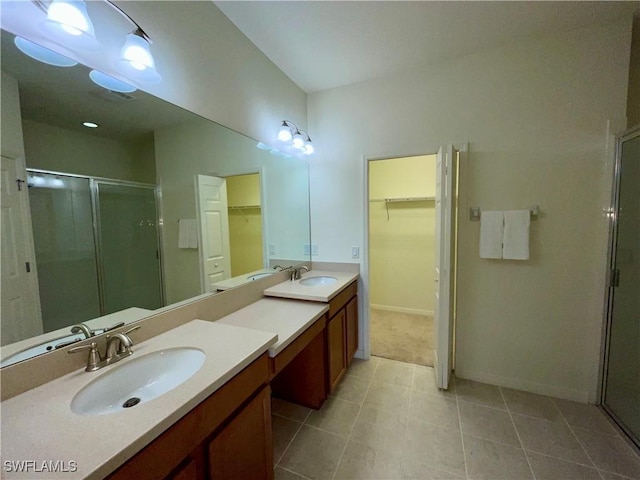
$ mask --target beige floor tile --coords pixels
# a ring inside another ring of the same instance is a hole
[[[371,382],[370,379],[349,374],[345,374],[343,378],[332,395],[334,397],[335,397],[361,405]]]
[[[347,440],[340,436],[303,425],[292,443],[285,453],[280,461],[280,466],[286,469],[312,479],[331,479],[335,472]]]
[[[609,472],[603,471],[599,471],[599,472],[603,480],[630,480],[630,477],[628,477]]]
[[[271,402],[271,409],[272,413],[285,418],[299,422],[303,422],[308,415],[311,409],[285,401],[275,397],[272,397]]]
[[[374,385],[372,384],[369,389],[362,405],[394,411],[406,411],[409,406],[411,394],[411,390],[409,388],[390,385]]]
[[[405,440],[403,457],[408,462],[419,463],[461,476],[465,476],[465,463],[460,432],[435,425],[411,420],[408,425]]]
[[[338,398],[330,397],[325,402],[320,410],[312,410],[306,419],[304,423],[345,437],[348,436],[359,412],[360,406],[356,404],[342,400]]]
[[[274,458],[274,463],[277,463],[302,424],[276,415],[272,415],[273,448]]]
[[[456,378],[455,383],[456,395],[459,400],[471,403],[474,403],[498,409],[507,410],[499,389],[497,386],[482,383],[458,378]]]
[[[459,424],[458,409],[455,400],[432,394],[414,391],[411,397],[411,402],[409,412],[409,418],[441,426],[455,430],[459,430]]]
[[[554,422],[521,415],[513,414],[513,420],[521,440],[524,449],[576,463],[578,463],[588,466],[593,466],[586,453],[578,441],[569,427],[563,422]]]
[[[531,471],[523,450],[519,448],[475,437],[463,435],[464,447],[468,479],[499,480],[518,480],[533,479]]]
[[[509,410],[513,413],[535,417],[551,421],[563,421],[562,417],[558,409],[553,402],[551,398],[541,395],[500,387],[505,401]]]
[[[401,454],[407,425],[407,418],[398,414],[368,407],[363,407],[357,419],[351,434],[350,439],[359,443],[370,446],[377,450]]]
[[[552,399],[569,425],[575,427],[589,429],[617,436],[617,432],[611,423],[602,411],[596,406],[560,399]]]
[[[337,470],[335,480],[384,479],[398,479],[401,475],[401,458],[399,453],[394,454],[382,448],[377,448],[372,446],[359,443],[351,440],[347,445]]]
[[[401,468],[401,474],[400,478],[408,480],[463,480],[465,476],[456,475],[416,461],[403,458]]]
[[[535,476],[536,480],[600,480],[600,475],[596,469],[559,459],[537,454],[532,452],[526,452],[533,471]]]
[[[470,403],[460,402],[459,407],[460,412],[462,429],[463,433],[499,442],[516,446],[521,446],[509,412],[499,410]]]
[[[455,382],[452,380],[447,390],[438,389],[435,382],[435,376],[433,367],[427,367],[419,365],[414,366],[414,378],[412,386],[413,390],[446,396],[453,398],[455,398]]]
[[[284,469],[280,467],[276,467],[274,472],[275,474],[275,480],[305,480],[305,477],[303,477],[297,474]]]
[[[352,362],[347,371],[348,374],[369,379],[372,377],[378,365],[380,359],[372,355],[369,360],[365,360],[354,358]]]
[[[414,365],[393,360],[381,358],[377,369],[373,377],[373,384],[388,384],[411,388],[413,380]]]
[[[593,430],[574,428],[574,432],[587,453],[598,469],[619,474],[636,479],[640,479],[640,459],[626,442],[621,437],[608,435],[597,432]]]

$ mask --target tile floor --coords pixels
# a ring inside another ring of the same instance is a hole
[[[276,399],[272,402],[275,480],[326,479],[461,479],[611,480],[640,479],[640,459],[596,407],[454,378],[451,390],[442,393],[434,387],[433,368],[374,357],[369,361],[355,360],[335,393],[318,412]]]

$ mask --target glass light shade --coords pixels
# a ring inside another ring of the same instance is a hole
[[[305,141],[302,135],[298,130],[293,136],[293,138],[292,143],[294,148],[300,149],[304,148]]]
[[[292,133],[290,127],[286,125],[287,124],[283,122],[283,124],[280,128],[279,132],[278,133],[278,140],[282,141],[283,142],[287,142],[291,141],[292,137]]]
[[[70,44],[76,47],[90,49],[98,49],[100,45],[95,36],[94,28],[87,11],[85,0],[54,0],[49,7],[47,13],[46,27],[53,33],[62,44]]]
[[[122,72],[128,76],[141,81],[151,83],[160,83],[161,77],[155,69],[155,64],[148,41],[141,36],[135,33],[131,33],[127,35],[125,43],[121,50],[120,60],[118,60],[118,66]]]
[[[104,73],[96,70],[92,70],[89,75],[91,80],[98,85],[109,90],[117,92],[125,93],[129,93],[133,92],[137,90],[137,88],[129,84]]]
[[[304,153],[308,155],[310,155],[314,153],[314,147],[310,139],[305,143],[304,148]]]
[[[14,43],[19,50],[31,58],[50,65],[64,67],[71,67],[77,65],[77,62],[65,56],[31,41],[18,36],[14,38]]]

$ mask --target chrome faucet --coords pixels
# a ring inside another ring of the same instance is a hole
[[[68,353],[75,353],[80,351],[89,350],[89,354],[85,371],[90,372],[98,370],[129,356],[134,352],[131,349],[134,343],[128,334],[142,327],[138,325],[124,332],[117,333],[112,336],[108,335],[106,350],[104,358],[100,354],[96,342],[92,342],[91,344],[74,347],[68,350]]]
[[[305,272],[309,272],[309,268],[304,265],[300,265],[302,266],[292,268],[291,271],[291,275],[290,277],[291,281],[301,279],[301,273],[304,269]]]
[[[291,266],[285,266],[287,267],[278,264],[276,266],[275,264],[272,268],[278,271],[290,270]]]
[[[74,334],[83,333],[86,339],[90,338],[94,336],[95,336],[95,332],[89,327],[83,323],[81,323],[71,327],[71,333]]]

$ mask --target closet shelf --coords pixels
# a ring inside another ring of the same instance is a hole
[[[243,210],[256,209],[261,209],[261,205],[239,205],[237,206],[228,206],[228,210],[234,210],[241,214],[247,223],[249,222],[249,219],[244,215]]]
[[[390,198],[374,199],[370,199],[370,202],[384,202],[386,207],[387,219],[389,221],[389,206],[388,208],[389,203],[413,202],[428,201],[435,201],[435,196],[426,196],[424,197],[402,197]]]

